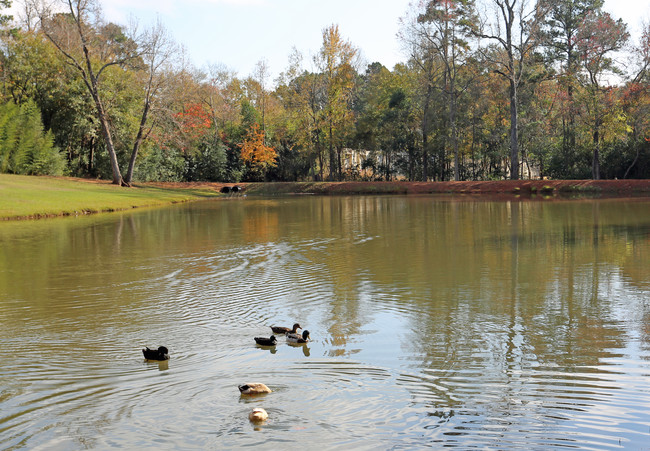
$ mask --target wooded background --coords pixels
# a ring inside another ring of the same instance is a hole
[[[260,61],[252,74],[244,78],[221,66],[194,68],[160,22],[148,29],[105,22],[97,0],[60,1],[48,7],[38,0],[27,0],[19,17],[2,16],[0,60],[0,172],[105,178],[123,186],[135,181],[214,181],[219,182],[329,180],[490,180],[549,177],[559,179],[650,178],[650,24],[643,25],[641,35],[631,39],[626,24],[602,11],[602,0],[435,0],[415,2],[401,19],[400,41],[406,59],[391,69],[361,60],[360,51],[335,24],[322,31],[322,46],[309,61],[295,50],[281,75],[272,81],[266,61]],[[0,7],[9,7],[10,0],[0,0]]]

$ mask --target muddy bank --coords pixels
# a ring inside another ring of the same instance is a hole
[[[209,184],[216,190],[221,190],[224,186],[229,187],[236,185],[245,193],[251,195],[311,194],[328,195],[371,194],[464,194],[479,195],[483,194],[524,196],[535,195],[572,197],[577,196],[610,197],[650,196],[650,180],[530,180],[509,181],[457,182],[283,182],[224,184],[217,183]]]

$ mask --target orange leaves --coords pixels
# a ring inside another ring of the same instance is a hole
[[[605,70],[611,69],[612,63],[605,55],[622,48],[629,38],[626,24],[621,19],[615,20],[607,13],[591,11],[585,17],[578,30],[576,37],[576,46],[585,67],[592,77],[599,75]]]
[[[192,153],[198,150],[198,144],[212,129],[212,122],[211,117],[203,105],[196,103],[186,103],[181,111],[173,113],[168,116],[172,124],[158,126],[153,129],[150,136],[153,141],[159,146],[164,149],[177,149],[184,153]]]
[[[174,117],[179,124],[181,132],[191,140],[195,140],[203,136],[206,130],[211,127],[211,118],[202,105],[194,103],[185,105],[184,110],[175,114]]]
[[[264,131],[260,130],[258,124],[254,123],[250,128],[244,141],[239,145],[241,149],[241,157],[243,161],[254,169],[258,170],[262,170],[268,167],[276,167],[276,163],[277,153],[275,149],[265,145],[264,139],[265,135]]]

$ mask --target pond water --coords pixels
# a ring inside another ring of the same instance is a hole
[[[650,200],[499,201],[410,196],[238,198],[75,218],[1,223],[0,233],[0,449],[209,449],[301,447],[331,449],[411,449],[425,446],[494,449],[567,447],[584,449],[647,448],[650,444]],[[257,347],[252,337],[271,335],[270,325],[290,325],[297,321],[312,334],[307,345],[289,345],[282,336],[274,348]],[[243,398],[236,387],[247,382],[265,382],[274,392],[259,397]],[[172,358],[163,363],[144,361],[142,347],[168,346]],[[265,407],[270,417],[264,425],[251,425],[246,415],[254,407]]]

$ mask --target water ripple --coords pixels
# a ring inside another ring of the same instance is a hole
[[[326,449],[412,449],[454,447],[463,449],[644,448],[650,433],[648,378],[650,374],[647,292],[642,265],[629,262],[646,254],[647,243],[599,231],[599,248],[556,247],[540,233],[525,233],[523,223],[513,240],[511,225],[496,220],[515,213],[494,205],[493,223],[478,231],[461,221],[467,211],[451,202],[405,228],[401,220],[406,208],[429,208],[430,199],[385,210],[399,216],[396,225],[379,220],[355,221],[390,201],[374,197],[366,203],[328,198],[326,205],[348,202],[354,210],[341,225],[324,209],[303,229],[271,216],[284,205],[267,201],[263,220],[257,221],[243,202],[173,210],[177,216],[154,216],[138,235],[122,232],[122,243],[86,230],[68,230],[36,245],[44,251],[26,265],[13,262],[0,279],[12,283],[21,267],[28,268],[19,287],[2,285],[0,343],[4,363],[0,368],[0,442],[3,449],[220,449],[296,447],[314,443]],[[291,325],[296,321],[311,331],[313,340],[307,345],[289,345],[281,335],[275,347],[257,347],[252,337],[270,335],[270,325]],[[257,381],[270,385],[272,394],[250,398],[239,395],[238,384]],[[168,346],[171,359],[162,363],[143,360],[142,347]],[[266,425],[251,425],[246,416],[252,407],[264,407],[271,415]],[[255,239],[248,241],[224,222],[239,221],[249,226]],[[567,234],[581,240],[594,231],[590,227]],[[616,257],[592,263],[610,248]],[[545,219],[554,225],[571,219],[553,216]],[[150,247],[140,243],[151,237]]]

